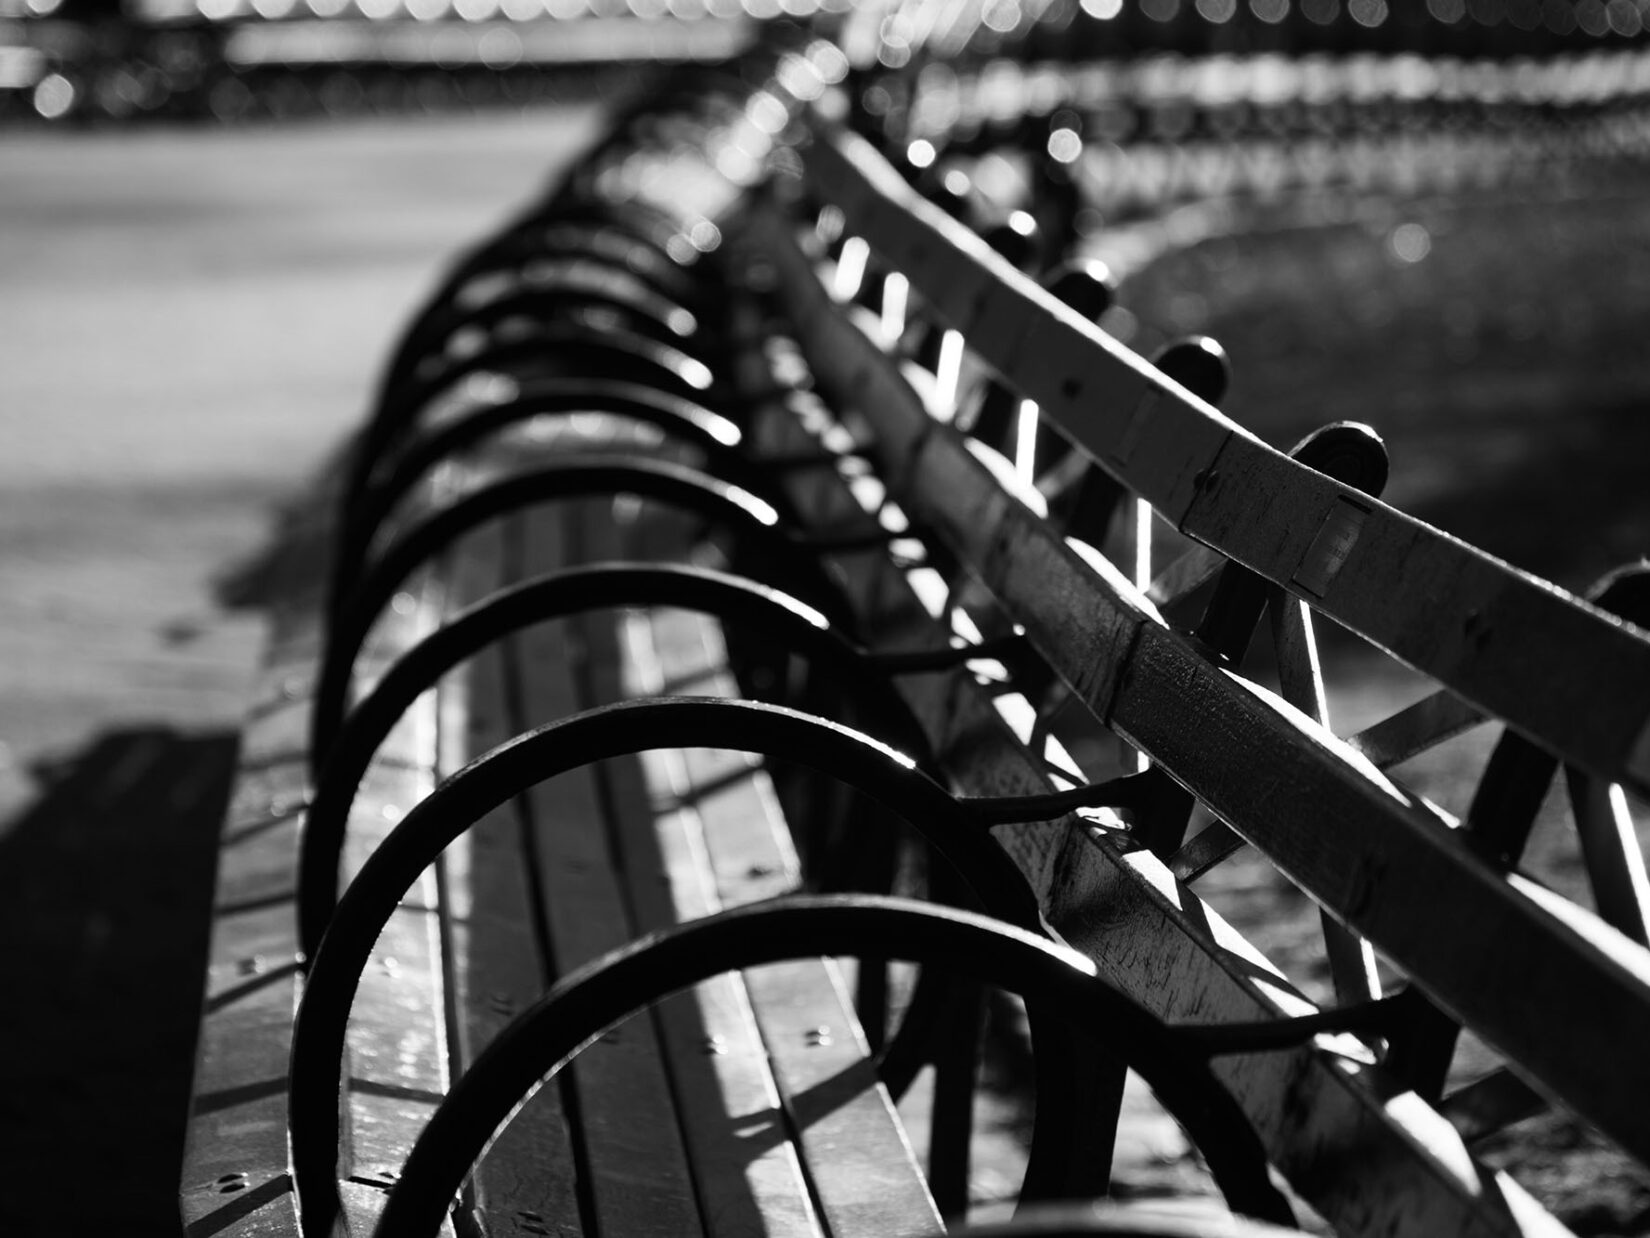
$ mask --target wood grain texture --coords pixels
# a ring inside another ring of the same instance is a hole
[[[725,975],[659,1008],[667,1050],[678,1067],[674,1077],[709,1233],[817,1234],[819,1223],[742,975]],[[655,885],[655,897],[667,893],[671,907],[655,909],[681,921],[708,914],[726,905],[713,865],[711,839],[723,824],[704,801],[682,752],[662,751],[643,754],[632,771],[630,810],[655,828],[664,882]],[[621,669],[626,696],[658,695],[688,669],[657,657],[648,617],[634,615],[623,623]]]
[[[1287,588],[1389,652],[1586,770],[1650,792],[1650,636],[1422,522],[1338,484],[1259,441],[1045,292],[907,186],[866,141],[850,134],[829,132],[805,150],[805,181],[814,199],[841,207],[849,234],[861,236],[1004,379],[1039,405],[1067,436],[1182,531]],[[797,320],[811,334],[820,314],[811,306]]]
[[[777,1238],[810,1238],[818,1232],[817,1215],[780,1107],[779,1097],[742,977],[724,974],[661,1003],[654,1011],[706,1234],[731,1238],[771,1233]],[[706,857],[706,827],[679,752],[655,751],[604,762],[601,768],[637,931],[649,931],[716,912],[723,904]],[[600,613],[583,616],[577,627],[589,661],[583,701],[589,705],[674,691],[706,692],[696,667],[658,659],[641,616]],[[687,549],[686,532],[679,521],[623,530],[609,517],[585,507],[578,538],[583,556],[602,560],[643,555],[652,547],[635,543],[665,541],[662,549]]]
[[[572,1068],[585,1170],[597,1228],[610,1233],[674,1236],[700,1231],[700,1216],[654,1021],[645,1013],[622,1024],[581,1053]],[[630,942],[638,933],[629,911],[611,838],[607,802],[594,769],[567,772],[528,791],[539,883],[555,970],[558,975]],[[555,622],[527,630],[513,639],[524,724],[537,725],[580,710],[581,643],[569,622]],[[521,571],[533,575],[568,563],[562,524],[576,504],[527,519]]]
[[[745,972],[743,980],[775,1076],[778,1092],[801,1145],[802,1165],[832,1235],[929,1234],[940,1232],[939,1217],[886,1092],[880,1083],[836,964],[815,958]],[[702,825],[705,857],[719,902],[728,906],[792,891],[801,879],[800,865],[768,777],[749,755],[692,749],[676,756],[680,795],[708,789],[692,796],[693,810]],[[697,691],[732,697],[738,691],[726,666],[719,628],[699,616],[661,611],[630,643],[636,649],[643,635],[652,643],[662,676],[691,674]]]
[[[1346,1233],[1548,1233],[1552,1224],[1513,1182],[1478,1168],[1448,1125],[1424,1107],[1395,1102],[1379,1072],[1320,1044],[1289,1054],[1229,1061],[1222,1067],[1283,1172]],[[1265,1010],[1300,1010],[1299,996],[1155,860],[1078,821],[1063,827],[1024,827],[999,834],[1039,893],[1051,926],[1088,953],[1133,996],[1169,1017],[1245,1019]],[[1205,681],[1206,664],[1165,629],[1124,578],[1099,559],[1067,570],[1065,554],[1026,546],[1051,535],[1037,523],[1004,515],[1022,541],[995,554],[997,564],[1025,553],[1047,556],[1036,580],[1040,596],[1003,598],[1066,679],[1104,682],[1113,717],[1135,707],[1150,712],[1152,693],[1173,693],[1193,705],[1210,692],[1276,718],[1282,708],[1232,681]],[[1042,763],[1018,744],[972,683],[923,678],[901,683],[943,753],[968,755],[953,771],[965,789],[996,794],[1046,790]],[[920,464],[949,479],[945,489],[912,493],[919,466],[890,453],[884,462],[897,498],[911,510],[950,510],[948,545],[980,572],[974,552],[991,548],[998,529],[980,527],[968,513],[1017,510],[985,495],[995,484],[988,470],[942,427],[925,435],[920,453],[948,456],[943,466]],[[1038,619],[1038,610],[1061,605],[1059,598],[1093,623],[1130,625],[1139,644],[1151,638],[1177,662],[1143,686],[1136,651],[1122,665],[1098,672],[1070,650],[1062,654],[1055,624]],[[1201,759],[1230,769],[1224,781],[1249,788],[1265,815],[1276,816],[1269,783],[1251,777],[1265,762],[1214,744]],[[803,347],[830,394],[844,399],[869,420],[910,414],[857,404],[829,381],[863,363],[860,355],[837,356],[806,336]],[[1335,755],[1329,781],[1354,801],[1372,795],[1367,775]],[[1196,754],[1182,760],[1167,765],[1202,795]],[[1201,748],[1206,731],[1199,720],[1181,735],[1181,748]],[[774,419],[765,446],[796,449]],[[1337,813],[1335,800],[1305,799],[1310,814]],[[1314,859],[1334,864],[1320,831]],[[1381,815],[1398,808],[1374,791]],[[1286,768],[1299,757],[1282,753]]]
[[[309,555],[284,555],[265,660],[248,714],[241,763],[221,841],[191,1121],[180,1179],[180,1206],[191,1233],[295,1234],[288,1179],[285,1116],[286,1064],[298,988],[294,965],[298,957],[294,904],[296,844],[308,782],[305,760],[293,743],[307,721],[308,696],[319,656],[317,575],[325,565]],[[422,909],[432,893],[426,888],[413,896],[381,952],[359,1028],[351,1033],[363,1079],[378,1092],[355,1117],[356,1134],[375,1164],[409,1146],[431,1108],[420,1096],[441,1093],[439,988],[431,925]],[[430,786],[434,713],[404,728],[397,745],[375,769],[358,810],[362,835],[352,845],[357,860],[366,834],[390,827],[383,809],[406,805]],[[416,602],[387,616],[361,669],[370,676],[422,636],[436,615]],[[406,1027],[392,1010],[413,1013]]]
[[[452,1071],[459,1076],[500,1030],[544,991],[548,964],[537,933],[529,880],[531,866],[518,805],[513,802],[493,811],[451,847],[443,858],[448,998]],[[490,1236],[548,1234],[568,1238],[582,1234],[575,1159],[558,1086],[541,1089],[520,1109],[477,1166],[466,1205],[479,1231]],[[449,675],[440,686],[439,765],[444,776],[516,733],[507,687],[504,649],[495,644]],[[453,567],[453,602],[461,606],[480,598],[504,580],[504,531],[494,525],[473,537]]]

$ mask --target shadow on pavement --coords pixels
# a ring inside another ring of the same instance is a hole
[[[106,732],[74,756],[37,771],[44,789],[38,800],[0,828],[0,1046],[0,1161],[7,1186],[0,1194],[0,1231],[9,1234],[178,1234],[175,1199],[206,954],[218,831],[234,771],[237,740],[229,733],[187,734],[156,726]]]

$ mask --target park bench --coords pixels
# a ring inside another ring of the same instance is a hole
[[[1650,790],[1650,636],[1609,611],[1643,619],[1643,576],[1625,572],[1587,601],[1548,586],[1381,503],[1384,452],[1361,427],[1328,427],[1285,456],[1223,417],[1206,347],[1135,356],[919,194],[883,154],[824,114],[846,62],[829,42],[777,47],[625,118],[556,193],[464,259],[419,316],[352,451],[291,518],[275,570],[286,583],[224,833],[182,1211],[189,1234],[368,1232],[382,1213],[391,1232],[932,1232],[966,1211],[967,1130],[982,998],[957,972],[1023,989],[1037,1060],[1038,1121],[1026,1194],[1050,1200],[1103,1191],[1126,1065],[1142,1073],[1188,1129],[1235,1208],[1281,1221],[1305,1202],[1341,1234],[1563,1233],[1514,1180],[1473,1158],[1473,1141],[1553,1102],[1575,1113],[1640,1162],[1650,1159],[1641,1045],[1650,1026],[1644,875],[1626,796]],[[1322,906],[1332,991],[1315,1002],[1199,898],[1192,885],[1246,842]],[[1428,678],[1437,690],[1349,738],[1330,731],[1312,621],[1329,619]],[[1563,899],[1515,870],[1532,821],[1562,764],[1597,910]],[[1485,722],[1507,728],[1460,822],[1384,771]],[[907,1132],[891,1105],[923,1061],[935,1064],[931,1129]],[[1494,1047],[1500,1066],[1451,1091],[1446,1074],[1462,1025]],[[850,894],[761,904],[802,884],[816,890],[929,888],[933,909]],[[1277,665],[1273,687],[1243,677],[1244,654],[1264,618]],[[925,962],[902,1014],[884,959]],[[1104,1016],[1099,1052],[1057,1015]],[[699,979],[648,1017],[609,1027],[616,1016]],[[1401,981],[1384,995],[1375,952]],[[582,1045],[570,1070],[526,1093]],[[895,847],[897,817],[921,837]]]

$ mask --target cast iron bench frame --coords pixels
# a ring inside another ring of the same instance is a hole
[[[980,631],[1018,623],[1047,668],[1091,714],[1145,753],[1240,836],[1262,849],[1349,928],[1371,939],[1442,1005],[1494,1041],[1527,1075],[1643,1159],[1650,1145],[1635,1105],[1644,1066],[1630,1059],[1650,1008],[1641,895],[1628,854],[1600,860],[1602,904],[1616,929],[1504,872],[1519,840],[1479,849],[1374,768],[1488,716],[1516,726],[1511,752],[1578,770],[1579,800],[1620,825],[1614,784],[1645,790],[1650,645],[1643,633],[1384,506],[1374,497],[1273,451],[1054,300],[917,195],[867,144],[818,121],[774,189],[743,197],[726,266],[749,339],[771,334],[769,371],[747,377],[752,452],[773,459],[839,458],[836,467],[784,470],[786,498],[823,529],[883,515],[890,496],[928,539],[927,571],[946,559],[946,601],[968,609]],[[292,917],[291,853],[309,785],[307,675],[328,601],[310,569],[276,624],[267,694],[248,726],[242,776],[226,830],[185,1206],[192,1234],[293,1222],[286,1154],[284,1036],[300,981]],[[1474,1166],[1460,1133],[1357,1045],[1325,1039],[1290,1050],[1225,1059],[1218,1066],[1284,1176],[1347,1232],[1529,1232],[1533,1206],[1511,1182]],[[1174,875],[1196,875],[1182,847],[1143,828],[1093,814],[997,831],[1051,931],[1092,958],[1113,983],[1163,1017],[1253,1021],[1307,1009]],[[808,234],[863,239],[879,272],[898,271],[917,301],[1124,487],[1210,550],[1157,582],[1135,580],[1064,537],[1000,455],[929,413],[896,353],[916,315],[883,313],[869,329],[819,282],[827,251]],[[959,791],[976,795],[1047,795],[1053,787],[1046,726],[1013,728],[1005,696],[965,669],[896,681]],[[1317,725],[1308,605],[1347,624],[1445,686],[1438,697],[1350,745]],[[395,915],[393,940],[357,1011],[357,1060],[444,1020],[437,913],[445,878],[426,883]],[[1230,560],[1271,598],[1291,709],[1237,681],[1215,645],[1174,629],[1161,615]],[[404,807],[454,767],[456,721],[426,703],[408,717],[350,821],[351,870]],[[359,1088],[355,1099],[402,1150],[447,1088],[439,1052]],[[925,620],[908,561],[869,556],[849,575],[862,612],[943,648],[953,635]],[[428,583],[426,604],[398,607],[357,673],[412,645],[441,604]],[[372,1216],[397,1165],[367,1156],[343,1184],[346,1206]],[[1564,994],[1557,1018],[1530,1020],[1531,974]],[[1438,941],[1462,938],[1461,906],[1498,948],[1436,950]],[[1356,1000],[1358,944],[1347,937],[1337,987]],[[634,154],[614,145],[583,169],[590,184]],[[1424,628],[1397,583],[1431,583]],[[482,1040],[514,1003],[497,1003],[465,1033]],[[1567,1014],[1572,1003],[1609,1014],[1577,1028]],[[1357,1173],[1334,1163],[1354,1146],[1370,1163]],[[786,385],[803,360],[819,393]],[[865,505],[867,456],[885,494]],[[487,557],[471,551],[452,561],[461,578]],[[1417,1004],[1416,1026],[1439,1021]]]

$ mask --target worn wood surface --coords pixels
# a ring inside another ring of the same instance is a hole
[[[939,1219],[910,1146],[872,1064],[866,1042],[836,963],[828,960],[800,960],[746,972],[743,981],[774,1072],[779,1095],[800,1142],[803,1165],[828,1231],[834,1235],[927,1234],[940,1232]],[[702,827],[706,862],[722,905],[735,905],[795,889],[802,878],[799,861],[768,777],[757,761],[743,754],[690,750],[671,759],[679,801],[691,802]],[[717,627],[700,616],[664,611],[647,621],[633,621],[628,635],[640,687],[685,679],[697,694],[737,696]]]
[[[939,1226],[920,1173],[874,1068],[836,967],[826,960],[800,960],[721,979],[660,1008],[667,1050],[685,1044],[690,1056],[673,1055],[675,1080],[708,1227],[763,1232],[808,1231],[822,1224],[834,1235],[935,1232]],[[796,889],[802,875],[796,851],[767,773],[745,754],[690,750],[648,753],[604,766],[631,877],[633,906],[652,909],[662,923]],[[680,611],[631,615],[615,630],[610,616],[593,616],[584,626],[597,700],[663,694],[738,696],[714,620]],[[582,508],[581,548],[585,557],[683,558],[696,552],[676,521],[636,520],[622,533],[610,504]],[[772,1147],[752,1146],[751,1120],[737,1121],[740,1096],[755,1097],[758,1082],[769,1101],[756,1126],[784,1139]],[[709,1055],[692,1038],[717,1015],[741,1012],[741,1026]],[[759,1055],[759,1076],[723,1081],[735,1065],[735,1046],[749,1043]],[[669,874],[670,907],[647,874],[656,869]],[[729,1118],[739,1136],[730,1146]]]
[[[931,425],[916,398],[885,377],[890,363],[856,331],[833,331],[821,288],[780,224],[759,236],[766,256],[781,255],[785,292],[807,330],[800,338],[826,393],[880,432],[879,462],[896,498],[988,584],[1080,697],[1204,797],[1245,796],[1240,815],[1264,833],[1350,814],[1382,839],[1390,832],[1445,850],[1434,863],[1454,883],[1458,866],[1527,925],[1563,974],[1578,961],[1630,1006],[1643,1010],[1645,990],[1615,950],[1586,945],[1449,842],[1445,829],[1358,766],[1344,746],[1291,710],[1211,668],[1165,626],[1119,571],[1068,548],[1000,485],[998,475],[947,427]],[[1281,1168],[1307,1197],[1348,1233],[1529,1232],[1531,1203],[1515,1184],[1476,1168],[1457,1136],[1424,1106],[1396,1105],[1378,1070],[1320,1048],[1223,1065]],[[1083,823],[1075,828],[1005,831],[1003,836],[1043,899],[1050,923],[1146,1004],[1170,1017],[1253,1018],[1257,1008],[1300,1009],[1288,985],[1241,961],[1255,956],[1149,855]],[[1017,743],[991,703],[969,702],[969,686],[911,680],[905,688],[946,753],[966,753],[954,776],[980,791],[1041,790],[1048,786],[1042,761]],[[1303,884],[1366,913],[1372,898],[1351,899],[1341,825],[1333,842],[1311,827],[1294,849],[1304,857]],[[1478,984],[1477,957],[1432,954],[1432,977]],[[1432,895],[1432,909],[1434,942],[1459,933],[1458,905]],[[1177,740],[1164,741],[1169,723],[1128,727],[1135,715],[1161,716],[1167,695],[1177,698]],[[1493,1015],[1512,1038],[1536,1039],[1525,1007]],[[1227,707],[1244,717],[1209,744],[1209,712]],[[1592,1074],[1571,1064],[1569,1083],[1606,1107]],[[1371,1149],[1354,1174],[1337,1172],[1338,1149]],[[1523,976],[1503,1000],[1510,1006],[1528,1002],[1530,977]],[[1302,764],[1315,771],[1312,786],[1298,783]],[[1264,755],[1259,741],[1270,732],[1278,738]],[[1407,914],[1417,907],[1400,893],[1396,899]],[[1255,771],[1272,769],[1278,777],[1257,781]],[[773,446],[796,448],[794,433]]]
[[[305,711],[317,655],[315,565],[325,538],[324,519],[300,529],[276,568],[289,581],[273,619],[271,640],[245,729],[242,765],[223,834],[192,1113],[180,1185],[180,1212],[189,1234],[290,1232],[293,1216],[287,1165],[285,1092],[291,1023],[299,991],[297,933],[293,913],[295,839],[308,786],[307,758],[292,746],[294,720]],[[415,892],[380,946],[375,978],[351,1040],[352,1067],[368,1090],[352,1118],[353,1136],[366,1174],[398,1160],[443,1089],[440,1013],[428,906],[433,886]],[[423,718],[412,723],[374,771],[357,815],[363,828],[383,829],[430,784],[433,769],[434,703],[426,699]],[[363,666],[367,673],[415,641],[433,620],[434,596],[393,613],[380,628]],[[346,1199],[356,1222],[366,1222],[387,1180]],[[411,1020],[402,1026],[397,985],[413,1007]],[[317,511],[326,511],[325,494],[316,497]]]
[[[579,1055],[571,1069],[577,1101],[577,1121],[596,1229],[611,1233],[674,1235],[698,1231],[700,1221],[687,1155],[675,1117],[670,1082],[652,1016],[643,1014],[610,1031]],[[539,886],[556,974],[562,974],[632,940],[639,932],[628,905],[610,824],[607,795],[594,768],[570,772],[529,789],[525,799],[530,811]],[[577,713],[583,705],[584,650],[572,622],[560,621],[529,629],[514,638],[514,678],[524,727]],[[557,512],[545,509],[524,518],[521,571],[532,576],[570,562]]]
[[[1587,603],[1301,465],[1265,445],[1050,296],[914,191],[861,138],[832,133],[805,150],[807,189],[845,212],[847,233],[867,239],[880,260],[909,277],[913,290],[988,363],[1115,477],[1147,500],[1178,529],[1282,585],[1387,651],[1585,769],[1645,792],[1650,781],[1650,637]]]
[[[511,1018],[532,1003],[547,986],[547,964],[530,881],[531,866],[520,807],[513,802],[496,809],[450,847],[442,860],[447,1009],[452,1073],[458,1076]],[[542,1089],[524,1105],[478,1165],[464,1204],[481,1231],[495,1234],[547,1234],[569,1238],[582,1234],[575,1158],[559,1086]],[[497,643],[448,676],[440,687],[439,771],[444,776],[513,736],[517,728],[509,680],[509,650]],[[505,531],[496,523],[468,538],[464,553],[453,560],[452,591],[455,608],[483,598],[505,580]]]

